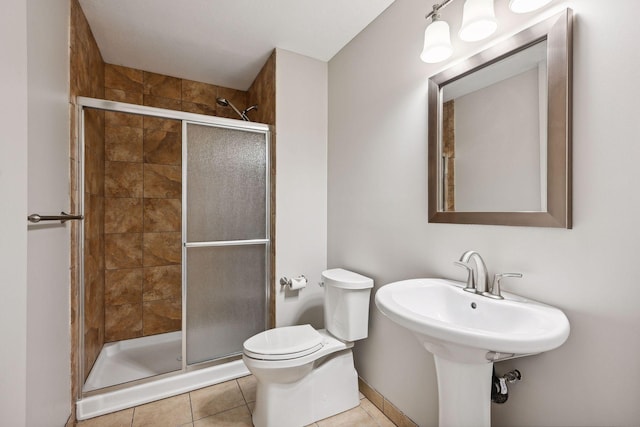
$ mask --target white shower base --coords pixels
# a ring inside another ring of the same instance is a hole
[[[183,365],[179,359],[181,352],[181,332],[170,333],[107,344],[101,352],[83,388],[84,392],[151,376],[181,370]],[[76,402],[76,419],[82,420],[155,401],[251,374],[240,359],[222,364],[200,369],[163,376],[155,380],[82,398]]]
[[[109,343],[104,345],[83,387],[83,391],[86,392],[178,370],[182,368],[181,355],[181,331],[173,332]]]

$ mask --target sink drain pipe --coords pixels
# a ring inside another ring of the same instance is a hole
[[[516,369],[508,372],[500,377],[496,376],[495,367],[493,369],[492,380],[491,401],[495,403],[501,404],[505,403],[508,399],[508,390],[507,383],[514,383],[521,380],[522,377],[520,371]]]

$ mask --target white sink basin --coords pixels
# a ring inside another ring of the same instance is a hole
[[[376,292],[375,301],[378,309],[394,322],[410,330],[429,352],[433,352],[438,382],[439,404],[439,426],[491,427],[490,409],[492,368],[494,361],[548,351],[562,345],[569,335],[569,323],[563,312],[556,308],[504,292],[502,301],[463,291],[463,283],[442,279],[413,279],[392,283],[382,287]]]
[[[561,346],[568,337],[570,329],[568,319],[561,310],[505,292],[502,301],[463,291],[463,283],[442,279],[413,279],[392,283],[382,287],[376,292],[375,301],[379,310],[396,323],[411,330],[430,352],[451,359],[478,363],[501,358],[544,352]]]

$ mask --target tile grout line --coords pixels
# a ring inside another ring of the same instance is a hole
[[[249,414],[252,424],[253,426],[253,414],[249,406],[249,402],[248,402],[243,390],[237,378],[235,380],[240,390],[242,396],[245,403],[245,406]]]
[[[238,380],[237,378],[233,380],[236,382],[236,383],[240,391],[241,395],[242,396],[244,401],[248,408],[248,403],[241,386],[240,385]]]
[[[359,407],[365,411],[378,427],[381,427],[380,424],[372,414],[365,408],[360,405]],[[381,411],[380,411],[382,415],[384,415],[388,420],[388,417]],[[377,408],[370,400],[369,402],[377,409]],[[364,399],[360,399],[362,400],[367,399],[367,400],[369,399],[365,397]]]
[[[250,417],[252,425],[253,427],[253,414],[250,409],[247,402],[246,404],[245,402],[245,405]]]
[[[191,419],[192,425],[195,422],[194,417],[193,410],[193,406],[192,401],[191,392],[188,393],[189,397],[189,402],[191,415]]]
[[[363,399],[361,399],[359,404],[358,407],[365,411],[370,418],[379,426],[378,422],[377,422],[373,416],[367,409],[363,407],[361,403]],[[365,398],[366,400],[366,397]]]

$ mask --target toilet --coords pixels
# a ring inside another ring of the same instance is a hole
[[[373,280],[353,272],[338,268],[324,271],[322,275],[324,286],[324,305],[325,329],[316,330],[308,324],[275,328],[258,334],[245,341],[243,347],[243,362],[257,379],[256,404],[253,413],[253,423],[255,427],[301,427],[350,409],[359,405],[358,378],[354,365],[352,349],[354,341],[366,338],[368,334],[368,322],[369,302]]]

